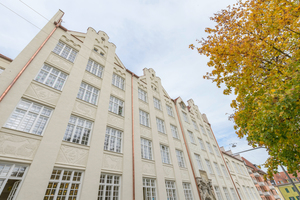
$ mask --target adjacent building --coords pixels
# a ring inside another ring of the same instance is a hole
[[[79,199],[140,200],[144,199],[193,200],[235,200],[248,198],[245,194],[239,195],[236,189],[242,189],[250,195],[257,196],[253,190],[242,163],[229,155],[227,159],[240,164],[242,172],[228,171],[225,162],[206,115],[201,113],[191,98],[186,104],[180,97],[172,99],[161,84],[161,80],[152,69],[144,69],[143,74],[139,76],[127,69],[115,53],[116,46],[110,42],[107,33],[90,28],[84,33],[68,30],[60,24],[63,12],[59,11],[13,61],[5,56],[0,56],[0,114],[0,199],[26,199],[34,200]],[[232,180],[231,174],[235,176]]]
[[[280,191],[279,195],[280,195],[286,200],[300,200],[299,194],[297,193],[296,189],[292,184],[289,179],[284,172],[280,172],[276,174],[275,173],[273,179],[274,179],[272,183],[275,188],[277,188],[278,191]],[[299,191],[300,191],[300,174],[298,171],[297,176],[292,175],[294,174],[289,174],[290,177]]]

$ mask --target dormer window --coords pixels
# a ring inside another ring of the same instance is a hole
[[[96,48],[92,49],[96,52],[98,52],[98,49]]]

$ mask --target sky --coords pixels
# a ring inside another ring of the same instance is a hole
[[[106,32],[109,37],[109,41],[117,46],[116,53],[126,68],[138,75],[142,75],[142,68],[152,68],[156,71],[156,75],[161,78],[163,86],[169,95],[174,99],[179,96],[185,101],[192,99],[199,108],[201,113],[206,114],[219,144],[227,150],[231,149],[234,153],[253,148],[248,146],[245,138],[239,140],[233,128],[233,122],[228,120],[229,113],[233,113],[230,103],[235,98],[233,95],[225,96],[222,88],[218,88],[211,80],[204,80],[202,76],[213,69],[206,65],[209,59],[188,48],[191,43],[197,45],[196,39],[206,38],[205,27],[215,27],[215,23],[209,19],[216,13],[230,5],[234,4],[237,0],[126,0],[97,0],[87,0],[83,1],[73,0],[0,0],[0,53],[14,59],[33,38],[54,14],[60,9],[65,12],[62,25],[69,30],[84,32],[90,27]],[[260,149],[241,154],[243,156],[254,164],[263,164],[268,157],[267,152],[263,149]],[[231,148],[231,143],[236,143],[237,147]]]

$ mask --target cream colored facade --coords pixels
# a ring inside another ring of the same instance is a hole
[[[239,155],[233,156],[231,151],[227,151],[222,147],[221,146],[221,150],[224,156],[226,164],[230,172],[237,189],[240,193],[242,199],[247,199],[260,200],[261,198],[259,193],[258,192],[254,183],[257,180],[252,179],[249,173],[253,173],[249,170],[248,170],[244,163],[244,162]]]
[[[0,199],[15,199],[26,200],[55,199],[60,196],[83,200],[92,199],[101,199],[111,191],[111,198],[127,200],[132,199],[140,200],[149,195],[149,199],[199,199],[199,191],[203,200],[238,199],[234,184],[225,168],[225,163],[207,119],[194,104],[193,100],[189,100],[187,107],[181,98],[172,100],[162,86],[161,81],[153,69],[144,69],[141,77],[127,70],[115,53],[116,46],[109,41],[106,33],[89,28],[86,33],[69,31],[60,25],[55,31],[55,24],[61,19],[63,12],[59,11],[16,58],[8,65],[0,65],[5,69],[0,77],[0,94],[2,94],[54,29],[53,33],[0,103],[0,195]],[[42,67],[48,70],[56,70],[55,83],[47,82],[52,72],[42,76]],[[89,62],[100,64],[97,69],[92,67],[89,73],[86,69]],[[141,148],[141,140],[150,142],[150,146]],[[59,42],[64,45],[60,51],[58,46]],[[57,83],[61,74],[63,82]],[[68,55],[63,53],[69,47]],[[100,183],[100,175],[105,183]],[[156,185],[147,185],[147,181]],[[249,178],[243,177],[246,183]],[[205,146],[201,147],[200,140]],[[143,159],[140,152],[144,152]],[[147,188],[153,193],[149,194]],[[145,100],[143,94],[147,94]]]

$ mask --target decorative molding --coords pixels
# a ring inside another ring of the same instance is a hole
[[[149,138],[152,138],[151,130],[150,129],[145,127],[141,125],[140,130],[140,134]]]
[[[51,52],[47,59],[47,61],[50,65],[57,66],[58,66],[68,72],[70,72],[71,69],[73,64],[69,61],[52,52]]]
[[[138,87],[139,87],[144,90],[147,90],[147,86],[144,85],[144,83],[138,82],[136,83],[138,83]]]
[[[155,165],[153,163],[143,162],[142,163],[142,168],[143,174],[150,175],[154,175],[156,174],[155,169]]]
[[[109,113],[107,119],[107,123],[110,124],[111,124],[122,129],[123,129],[124,125],[124,119],[120,117],[114,116],[114,115]]]
[[[78,50],[82,47],[80,45],[75,43],[72,39],[67,38],[67,36],[63,35],[62,36],[60,40],[64,41],[64,42],[69,44],[70,46],[74,47]]]
[[[158,135],[159,141],[164,143],[167,144],[168,144],[168,139],[166,134],[160,133]]]
[[[175,178],[174,173],[174,171],[172,167],[164,166],[163,165],[164,173],[165,177],[170,178]]]
[[[115,71],[113,72],[123,77],[124,78],[126,78],[126,75],[124,70],[123,69],[124,72],[121,71],[120,68],[117,68],[115,66],[113,71]]]
[[[125,91],[113,86],[111,88],[111,93],[112,95],[117,97],[121,99],[122,100],[126,99],[125,98]]]
[[[84,103],[80,102],[76,100],[74,106],[73,110],[74,112],[88,117],[94,119],[96,114],[96,108],[95,108]]]
[[[9,134],[4,133],[0,133],[0,155],[5,156],[12,157],[16,157],[30,159],[32,160],[38,147],[40,143],[40,141],[38,140],[32,139],[20,136]]]
[[[181,173],[182,180],[190,180],[189,174],[187,170],[181,170],[180,169]]]
[[[86,166],[88,157],[89,150],[80,148],[73,147],[65,145],[61,145],[56,162],[59,163],[61,163],[73,165],[79,165]]]
[[[112,170],[122,171],[123,162],[123,158],[121,157],[116,156],[112,155],[108,155],[104,153],[103,156],[103,160],[102,164],[103,163],[102,167],[105,169]]]
[[[139,100],[139,107],[143,109],[144,110],[149,112],[149,105],[143,101],[141,100]]]
[[[208,178],[206,171],[200,170],[200,176],[202,177],[196,177],[196,179],[199,192],[200,190],[201,199],[206,200],[217,200],[214,192],[212,184],[212,180]]]

